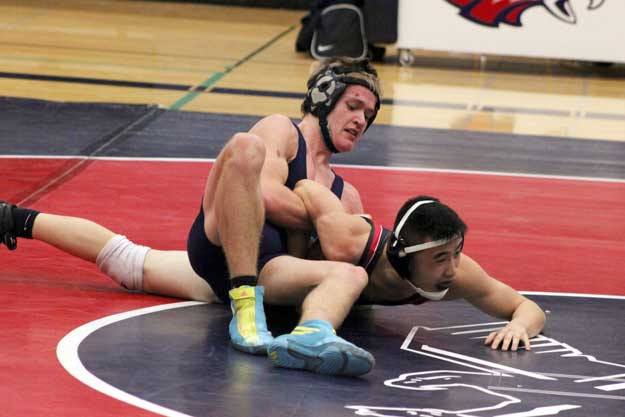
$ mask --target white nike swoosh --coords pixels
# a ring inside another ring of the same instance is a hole
[[[330,45],[318,45],[317,49],[319,50],[317,51],[323,52],[327,51],[333,48],[335,46],[332,44],[328,44]]]
[[[26,231],[27,229],[28,222],[32,214],[33,213],[29,213],[27,217],[25,223],[24,221],[24,226],[23,230]]]

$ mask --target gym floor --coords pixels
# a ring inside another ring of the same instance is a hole
[[[389,227],[400,204],[413,194],[432,194],[456,209],[470,226],[464,250],[494,276],[526,294],[548,311],[548,325],[531,352],[493,352],[480,344],[487,331],[502,324],[462,302],[355,310],[338,333],[375,354],[375,370],[361,378],[337,378],[273,368],[267,359],[233,351],[226,336],[229,308],[128,292],[100,273],[96,267],[38,242],[21,239],[15,253],[0,247],[0,300],[3,304],[0,380],[4,416],[144,416],[320,416],[624,416],[625,389],[625,276],[625,67],[598,68],[576,63],[420,52],[413,67],[398,66],[394,49],[389,48],[385,62],[377,65],[383,83],[384,101],[380,115],[355,152],[337,156],[335,169],[360,190],[366,210]],[[297,119],[312,59],[293,50],[302,11],[256,9],[167,2],[27,0],[0,4],[0,198],[43,211],[90,218],[138,242],[160,249],[185,249],[187,231],[197,209],[207,173],[221,146],[233,133],[248,130],[258,117],[277,112]],[[286,310],[268,312],[273,333],[289,332],[293,317]]]

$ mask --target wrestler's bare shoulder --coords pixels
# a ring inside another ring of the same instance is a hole
[[[278,153],[288,157],[292,157],[297,148],[297,131],[292,121],[286,116],[279,114],[274,114],[261,119],[250,129],[250,133],[256,134],[263,139],[265,143],[279,150]]]
[[[290,118],[284,115],[280,114],[273,114],[264,117],[257,122],[254,127],[258,127],[262,126],[263,127],[270,126],[274,128],[281,128],[290,130],[294,130],[294,125]]]

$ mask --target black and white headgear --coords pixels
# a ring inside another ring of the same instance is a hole
[[[387,258],[399,275],[404,279],[408,279],[410,275],[409,262],[410,257],[408,255],[427,249],[444,245],[451,241],[455,237],[436,240],[414,245],[410,245],[402,234],[403,227],[417,209],[422,206],[428,204],[438,204],[439,202],[435,200],[421,200],[415,202],[405,213],[396,225],[389,239],[389,243],[387,247]],[[459,237],[463,237],[461,233]]]
[[[318,117],[324,143],[331,152],[335,153],[339,152],[334,145],[328,127],[327,117],[349,85],[360,85],[369,89],[376,96],[376,104],[373,116],[368,120],[367,129],[373,122],[380,107],[379,89],[377,83],[377,73],[366,60],[327,66],[328,68],[318,73],[316,77],[310,79],[307,85],[308,89],[302,108],[305,113],[310,113]]]

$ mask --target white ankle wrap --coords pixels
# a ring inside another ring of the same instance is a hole
[[[117,235],[109,240],[97,256],[96,263],[100,270],[106,274],[119,284],[129,290],[143,291],[143,271],[144,263],[149,247],[137,245],[130,241],[125,236]]]

